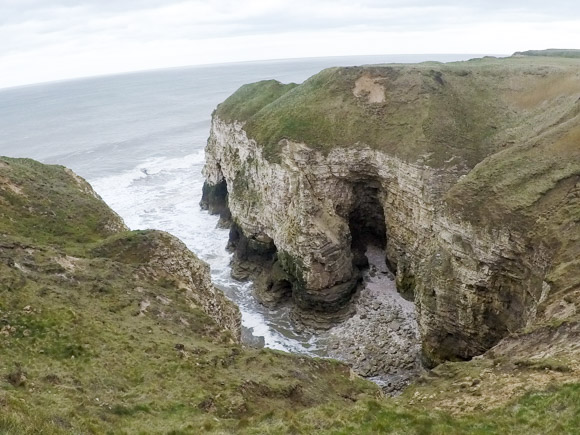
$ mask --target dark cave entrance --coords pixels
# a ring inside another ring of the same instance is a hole
[[[380,199],[381,188],[379,182],[367,182],[365,183],[358,183],[353,186],[353,192],[355,201],[349,216],[349,227],[351,235],[351,251],[353,255],[353,265],[360,269],[365,269],[369,267],[369,261],[366,255],[367,247],[372,245],[385,251],[386,246],[387,236],[384,211]]]
[[[224,227],[228,227],[231,222],[231,215],[228,204],[228,188],[226,180],[222,179],[219,183],[212,185],[206,181],[203,186],[202,197],[200,204],[201,208],[209,211],[210,214],[216,215],[216,214],[220,216],[220,220],[217,226]]]

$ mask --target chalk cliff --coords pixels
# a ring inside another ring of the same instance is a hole
[[[580,299],[580,66],[578,59],[514,58],[486,59],[448,64],[391,65],[328,69],[297,86],[268,81],[242,87],[215,110],[206,152],[203,205],[232,219],[232,244],[236,246],[237,270],[239,277],[258,276],[259,297],[270,304],[291,295],[296,318],[307,324],[320,326],[348,314],[349,302],[365,266],[364,247],[370,243],[384,248],[400,293],[415,302],[424,354],[432,363],[450,358],[466,359],[482,353],[511,332],[547,320],[575,315]]]

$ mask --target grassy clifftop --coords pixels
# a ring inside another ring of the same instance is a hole
[[[0,158],[0,433],[160,433],[183,434],[216,433],[303,433],[431,433],[435,434],[492,433],[573,433],[580,421],[577,349],[578,323],[554,325],[525,337],[514,337],[488,357],[468,363],[448,363],[427,374],[396,400],[381,398],[375,386],[352,375],[347,367],[332,360],[321,360],[267,350],[248,349],[238,344],[233,333],[217,322],[200,298],[215,298],[204,279],[204,266],[176,238],[159,231],[127,231],[122,222],[94,193],[87,183],[62,167],[46,166],[30,160]],[[542,343],[554,343],[550,358],[543,356]],[[228,302],[213,299],[228,313]]]
[[[223,120],[245,122],[245,132],[263,146],[266,157],[275,161],[281,149],[280,140],[287,139],[298,141],[325,152],[334,147],[368,146],[382,150],[410,162],[420,161],[432,167],[474,166],[487,156],[513,144],[525,142],[560,119],[564,108],[571,109],[580,94],[579,60],[524,57],[503,59],[488,58],[444,64],[430,62],[421,64],[373,66],[327,69],[294,87],[289,85],[275,98],[272,89],[275,85],[270,81],[244,86],[219,106],[214,115]]]
[[[235,337],[212,319],[189,293],[204,291],[202,282],[186,287],[182,273],[173,273],[171,268],[189,254],[173,236],[157,231],[125,231],[121,221],[95,196],[86,183],[63,168],[44,166],[32,161],[0,158],[0,197],[3,207],[0,247],[0,432],[24,434],[111,433],[229,434],[234,433],[274,434],[427,433],[436,434],[571,433],[579,426],[579,384],[564,384],[578,378],[578,362],[566,336],[577,334],[577,324],[556,326],[528,339],[511,339],[491,357],[470,363],[450,363],[433,370],[396,400],[381,398],[375,386],[351,375],[348,367],[330,360],[319,360],[267,350],[248,349],[236,343]],[[551,359],[536,357],[544,340],[556,344]],[[17,221],[25,218],[37,226],[30,229]],[[59,236],[55,232],[59,222],[65,231]],[[87,219],[90,208],[96,216]],[[39,212],[34,221],[31,209]]]
[[[74,250],[87,243],[95,242],[126,228],[122,221],[96,194],[88,183],[69,170],[62,167],[44,165],[29,159],[0,159],[0,234],[17,238],[24,243],[34,243],[40,245],[49,245]]]
[[[514,53],[514,56],[534,56],[557,57],[580,58],[580,50],[576,49],[548,49],[544,50],[530,50],[519,52]]]
[[[216,110],[215,114],[225,120],[236,120],[244,123],[264,107],[276,100],[289,91],[297,86],[295,83],[283,84],[275,80],[265,80],[260,82],[243,85],[228,99],[229,103],[220,105]]]

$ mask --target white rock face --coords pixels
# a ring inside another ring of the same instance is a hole
[[[284,140],[280,143],[281,150],[279,163],[268,161],[255,141],[248,139],[241,123],[228,124],[215,117],[206,151],[205,177],[209,186],[216,185],[224,180],[227,184],[229,205],[233,219],[250,240],[273,241],[283,266],[293,278],[293,298],[298,312],[336,310],[349,299],[358,275],[352,265],[350,215],[363,188],[375,188],[384,214],[387,241],[385,247],[389,264],[397,269],[396,283],[400,291],[414,294],[423,347],[427,356],[437,360],[447,357],[467,358],[484,352],[510,331],[523,326],[534,317],[536,307],[542,296],[542,282],[547,264],[547,254],[527,247],[523,235],[486,227],[475,227],[455,216],[444,201],[445,193],[463,173],[458,170],[438,170],[419,164],[411,164],[368,147],[335,148],[326,155],[311,149],[307,145]]]

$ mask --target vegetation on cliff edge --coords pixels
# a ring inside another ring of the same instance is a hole
[[[513,144],[525,142],[558,121],[562,115],[561,111],[575,103],[573,96],[580,93],[579,62],[575,59],[522,57],[502,59],[488,58],[443,64],[432,62],[408,65],[393,64],[327,69],[313,76],[300,85],[276,85],[271,81],[245,85],[218,106],[214,115],[226,122],[235,120],[246,123],[244,129],[249,137],[256,140],[269,160],[277,161],[285,139],[304,143],[327,154],[333,147],[373,147],[410,162],[415,162],[438,168],[470,169],[486,157]],[[562,105],[561,109],[548,112],[545,102],[551,107]],[[272,88],[282,90],[276,99]],[[541,117],[538,110],[547,116]]]
[[[580,58],[580,50],[576,49],[548,49],[544,50],[530,50],[519,52],[515,52],[513,56],[532,56],[555,57]]]

